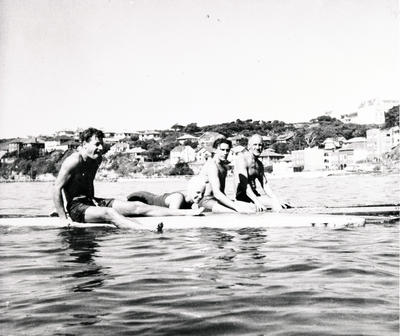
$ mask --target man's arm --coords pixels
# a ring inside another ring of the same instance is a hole
[[[266,195],[271,198],[272,202],[272,208],[273,210],[278,212],[279,211],[283,208],[283,206],[277,196],[275,195],[266,179],[264,174],[262,174],[262,175],[260,178],[260,183],[265,194]],[[265,179],[265,184],[264,181],[264,177]]]
[[[71,177],[73,171],[79,163],[78,157],[73,154],[64,161],[60,169],[60,171],[55,182],[53,192],[53,200],[56,210],[58,214],[61,219],[67,219],[67,214],[64,205],[64,201],[62,196],[62,192],[63,188],[67,183]]]

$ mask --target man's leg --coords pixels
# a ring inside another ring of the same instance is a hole
[[[199,202],[199,206],[204,207],[204,209],[212,211],[214,213],[232,213],[236,212],[236,211],[225,206],[219,203],[217,199],[216,199],[212,196],[206,196]]]
[[[114,200],[112,204],[112,208],[116,210],[120,214],[124,216],[149,216],[153,217],[170,216],[190,216],[199,215],[204,209],[173,209],[162,207],[145,204],[141,202],[134,202],[128,201]]]
[[[246,202],[235,200],[235,202],[239,207],[241,213],[254,213],[257,211],[256,208],[255,204],[253,203]]]
[[[103,207],[89,206],[84,213],[84,222],[89,223],[93,223],[110,222],[114,224],[119,227],[123,227],[128,228],[136,227],[140,228],[140,224],[135,220],[126,218],[114,209],[109,207]]]

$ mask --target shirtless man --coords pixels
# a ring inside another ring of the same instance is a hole
[[[277,212],[288,205],[281,203],[272,191],[268,183],[264,184],[264,167],[259,158],[263,149],[262,137],[256,134],[249,138],[248,146],[248,150],[238,154],[235,161],[234,170],[235,181],[236,199],[245,202],[254,204],[258,212],[265,211],[268,207],[272,207],[272,210]],[[258,192],[256,184],[258,180],[262,194]]]
[[[204,195],[205,190],[206,182],[202,177],[198,176],[194,176],[189,182],[186,191],[179,191],[157,195],[147,191],[139,191],[131,193],[127,198],[128,201],[138,201],[142,202],[146,204],[159,206],[163,207],[167,207],[173,209],[194,209],[199,207],[198,205]]]
[[[232,145],[231,141],[224,138],[219,138],[213,144],[214,152],[214,156],[207,161],[203,167],[199,175],[207,182],[204,198],[200,201],[199,205],[213,212],[234,212],[249,213],[254,212],[254,207],[247,203],[232,200],[225,195],[225,185],[227,173],[227,158]]]
[[[94,196],[94,178],[102,160],[103,150],[103,141],[104,135],[102,131],[90,127],[81,134],[81,146],[78,151],[72,154],[64,161],[62,165],[54,186],[53,199],[59,217],[63,220],[69,221],[68,216],[72,221],[90,223],[101,222],[110,222],[119,227],[125,227],[140,226],[139,222],[126,217],[139,215],[146,216],[167,216],[196,215],[201,213],[201,209],[197,210],[178,210],[152,206],[139,202],[130,202],[113,199],[98,198]],[[66,204],[64,203],[63,194],[64,193]]]

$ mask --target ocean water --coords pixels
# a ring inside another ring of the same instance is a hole
[[[290,229],[279,228],[231,230],[203,229],[167,231],[161,234],[153,232],[123,231],[109,228],[61,229],[43,229],[0,227],[0,335],[399,335],[399,222],[388,225],[371,225],[349,230],[335,230],[312,228]],[[296,178],[274,179],[269,182],[278,195],[299,206],[330,206],[399,203],[400,177],[367,175],[320,178]],[[52,212],[51,183],[11,183],[0,185],[0,215],[42,215]],[[132,191],[145,190],[160,192],[184,189],[185,180],[147,180],[114,183],[96,182],[97,195],[123,198]]]

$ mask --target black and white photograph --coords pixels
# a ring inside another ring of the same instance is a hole
[[[0,334],[6,336],[96,336],[101,335],[190,336],[398,336],[400,332],[400,88],[400,0],[0,0],[0,260]]]

